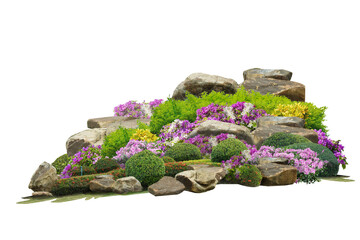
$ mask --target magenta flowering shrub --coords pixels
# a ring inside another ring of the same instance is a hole
[[[114,110],[114,116],[134,117],[135,118],[150,118],[152,115],[153,109],[159,106],[163,101],[162,99],[156,99],[148,103],[142,102],[144,103],[138,103],[135,101],[129,101],[124,104],[120,104],[120,105],[115,107]]]
[[[297,182],[313,183],[319,181],[317,177],[320,172],[323,168],[328,162],[320,160],[317,156],[317,153],[313,151],[309,148],[303,150],[301,149],[287,149],[285,150],[281,148],[276,148],[268,146],[262,146],[258,151],[253,154],[254,159],[257,159],[265,157],[284,158],[288,160],[288,164],[293,166],[297,168],[298,173],[298,177]]]
[[[326,147],[333,152],[335,156],[336,156],[339,163],[340,164],[341,164],[343,169],[345,169],[348,164],[346,160],[348,160],[347,159],[343,153],[342,153],[344,149],[344,146],[340,144],[340,140],[335,141],[326,136],[326,135],[321,129],[319,130],[315,130],[317,129],[313,130],[318,133],[318,144],[322,145]]]
[[[93,146],[83,147],[81,151],[77,152],[71,159],[69,163],[64,169],[61,173],[60,176],[62,178],[70,178],[72,175],[72,171],[82,166],[91,166],[95,164],[101,157],[100,153],[101,151],[101,145],[97,146],[91,145]]]
[[[149,142],[151,143],[145,142],[147,141],[135,140],[131,139],[125,147],[120,148],[120,150],[116,152],[117,155],[113,157],[117,162],[121,165],[125,164],[126,161],[134,155],[144,150],[148,150],[159,156],[163,156],[164,154],[162,150],[160,148],[157,143]]]
[[[205,107],[201,108],[197,110],[197,114],[196,123],[199,123],[205,120],[215,120],[219,121],[232,123],[245,126],[252,130],[256,129],[256,119],[262,116],[266,116],[267,114],[265,110],[255,108],[255,105],[247,102],[238,102],[229,106],[224,106],[213,103]]]

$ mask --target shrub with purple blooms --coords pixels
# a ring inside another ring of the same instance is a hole
[[[257,152],[253,154],[254,159],[257,159],[265,157],[276,158],[283,158],[287,159],[289,164],[297,168],[298,173],[298,177],[297,182],[313,183],[319,181],[317,177],[323,168],[327,163],[327,161],[322,161],[317,157],[317,153],[313,151],[309,148],[304,149],[288,149],[276,148],[268,146],[262,146]]]
[[[101,151],[101,146],[96,146],[92,145],[92,146],[85,147],[80,151],[75,154],[74,155],[71,159],[69,163],[64,169],[61,173],[60,177],[63,178],[68,178],[72,176],[72,171],[76,170],[82,166],[93,166],[101,157],[100,153]]]
[[[335,141],[330,139],[326,134],[326,133],[321,130],[322,129],[316,130],[317,129],[313,130],[318,133],[318,144],[322,145],[326,147],[333,152],[338,161],[339,164],[341,164],[343,169],[345,169],[348,164],[346,160],[348,160],[347,159],[343,153],[342,153],[344,149],[344,146],[340,144],[340,140]]]
[[[125,147],[120,148],[116,153],[117,155],[113,157],[117,162],[121,165],[125,164],[127,160],[137,153],[141,152],[144,150],[148,150],[157,155],[158,156],[163,156],[163,151],[162,151],[157,143],[148,142],[139,140],[135,140],[131,139]]]
[[[245,126],[252,130],[256,129],[256,119],[262,116],[266,116],[267,114],[265,110],[260,109],[256,109],[252,103],[246,102],[238,102],[230,106],[214,104],[213,103],[205,107],[203,107],[197,110],[197,114],[196,123],[199,123],[205,120],[215,120],[219,121],[232,123]]]
[[[153,110],[160,105],[163,101],[162,99],[155,99],[155,100],[148,103],[142,102],[144,103],[138,103],[135,101],[129,101],[124,104],[117,105],[114,109],[114,116],[134,117],[135,118],[150,118],[152,115]]]

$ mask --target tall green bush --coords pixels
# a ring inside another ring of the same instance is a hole
[[[131,136],[136,132],[136,129],[129,129],[121,127],[120,126],[117,130],[111,133],[105,137],[103,145],[102,144],[102,149],[101,154],[103,158],[107,157],[111,158],[115,156],[116,156],[116,151],[117,151],[121,148],[126,146],[129,141]]]

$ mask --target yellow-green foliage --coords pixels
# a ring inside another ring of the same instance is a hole
[[[158,138],[156,135],[151,133],[149,129],[143,130],[145,129],[137,129],[135,133],[130,137],[130,139],[139,140],[143,141],[152,142],[156,141]]]
[[[316,107],[314,104],[305,102],[293,102],[289,104],[280,104],[270,113],[277,116],[292,117],[297,117],[301,118],[305,120],[305,128],[310,129],[321,129],[325,132],[327,131],[327,127],[323,124],[325,117],[325,113],[326,107]]]

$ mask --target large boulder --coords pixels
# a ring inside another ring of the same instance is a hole
[[[185,190],[185,186],[174,178],[169,176],[165,176],[157,182],[153,184],[148,187],[148,191],[152,194],[156,196],[173,195],[178,194],[184,191]]]
[[[115,123],[125,121],[129,119],[128,117],[116,116],[112,116],[110,117],[106,117],[98,118],[88,119],[87,124],[88,128],[92,129],[93,128],[106,128],[110,125]]]
[[[124,194],[134,192],[141,192],[143,189],[141,184],[135,177],[131,176],[127,177],[126,177],[115,180],[117,181],[113,184],[112,189],[112,191],[119,194]]]
[[[108,126],[106,131],[106,135],[108,135],[113,132],[117,130],[120,126],[124,128],[130,128],[134,129],[138,128],[138,124],[137,121],[150,125],[151,120],[149,119],[142,119],[130,118],[131,117],[121,120],[123,121],[115,122],[113,123]]]
[[[90,190],[93,192],[112,192],[112,187],[115,182],[112,178],[101,178],[99,179],[95,179],[91,181],[90,182]]]
[[[284,96],[288,98],[293,101],[300,101],[305,102],[305,85],[295,82],[291,81],[287,81],[275,79],[265,78],[255,78],[249,79],[244,81],[241,85],[248,91],[252,90],[259,93],[264,95],[268,93],[279,96]]]
[[[219,76],[206,74],[202,73],[194,73],[189,76],[182,82],[178,85],[173,94],[172,98],[178,100],[184,100],[186,97],[186,91],[196,96],[201,96],[202,93],[205,92],[209,93],[213,91],[220,92],[224,92],[227,94],[232,94],[236,93],[238,86],[237,82],[235,80]]]
[[[93,129],[88,129],[73,135],[67,140],[66,144],[67,154],[68,156],[72,156],[76,153],[80,151],[83,147],[86,147],[92,145],[102,145],[103,143],[106,131],[106,128],[95,128]]]
[[[259,127],[268,127],[274,125],[282,125],[286,126],[295,127],[304,128],[305,120],[301,118],[297,117],[291,117],[271,116],[264,116],[257,119],[256,120],[256,126]]]
[[[230,123],[213,120],[207,120],[203,122],[198,126],[189,134],[189,138],[195,137],[196,135],[209,136],[215,136],[222,133],[227,133],[232,134],[236,136],[241,140],[245,140],[248,144],[254,144],[254,141],[249,129],[247,127],[234,124]]]
[[[257,148],[259,148],[265,140],[274,134],[278,132],[284,132],[302,136],[306,138],[315,143],[319,142],[318,141],[318,135],[315,131],[303,128],[285,126],[281,125],[269,125],[271,126],[264,127],[260,127],[253,131],[251,134],[253,138],[255,144]]]
[[[176,173],[175,179],[179,181],[184,184],[186,190],[191,192],[200,193],[208,191],[214,189],[217,183],[224,177],[226,173],[225,170],[219,167],[207,167],[203,168],[200,168],[196,170],[189,170],[181,172],[177,174]]]
[[[287,165],[274,163],[264,163],[266,164],[261,164],[256,166],[260,171],[263,178],[262,177],[261,185],[270,186],[285,185],[289,185],[295,183],[297,178],[297,170],[295,167]]]
[[[290,81],[292,76],[292,72],[286,70],[280,69],[270,69],[252,68],[254,69],[249,69],[243,72],[244,81],[245,80],[247,80],[255,78],[266,78],[282,80],[286,80]]]
[[[50,192],[52,188],[58,179],[58,177],[56,173],[56,169],[50,164],[46,162],[43,162],[38,168],[33,175],[31,179],[28,187],[34,191],[35,192]]]

